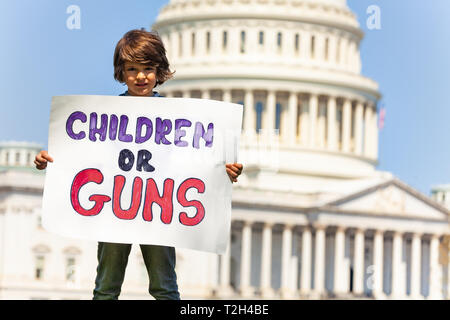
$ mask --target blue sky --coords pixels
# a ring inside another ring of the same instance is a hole
[[[112,57],[115,44],[125,32],[131,29],[144,27],[148,29],[157,16],[159,10],[168,0],[136,0],[132,1],[102,0],[91,1],[85,0],[1,0],[0,5],[0,35],[2,42],[0,57],[3,62],[1,82],[0,127],[0,141],[12,140],[37,142],[46,147],[48,132],[48,122],[51,96],[73,94],[89,94],[116,95],[125,89],[113,79]],[[379,157],[379,169],[392,172],[396,176],[421,192],[428,194],[432,185],[450,183],[450,149],[445,145],[450,134],[450,98],[449,94],[450,76],[450,2],[446,0],[427,1],[417,0],[347,0],[349,6],[357,15],[365,37],[361,45],[363,74],[378,82],[383,98],[381,102],[387,109],[385,128],[380,132]],[[68,15],[65,10],[73,3],[81,8],[81,30],[70,30],[65,26]],[[381,30],[369,30],[366,25],[368,5],[378,5],[381,10]]]

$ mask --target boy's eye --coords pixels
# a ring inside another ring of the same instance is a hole
[[[133,71],[137,70],[133,67],[131,67],[126,70],[128,71]]]

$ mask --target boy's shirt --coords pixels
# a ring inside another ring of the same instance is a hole
[[[157,92],[153,91],[153,97],[164,97],[162,96]],[[130,96],[129,92],[127,91],[129,90],[126,91],[123,93],[118,96]]]

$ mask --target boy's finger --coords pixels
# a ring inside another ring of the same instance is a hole
[[[50,156],[49,156],[47,152],[43,152],[42,154],[42,158],[43,158],[49,161],[49,162],[53,162],[53,158]]]
[[[237,173],[228,168],[226,170],[228,174],[229,175],[234,178],[235,178],[239,175]]]

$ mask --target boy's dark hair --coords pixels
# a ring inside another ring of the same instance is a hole
[[[161,85],[166,81],[173,77],[174,72],[171,72],[169,68],[169,64],[164,46],[162,40],[156,32],[151,32],[136,29],[127,32],[119,41],[116,46],[114,54],[114,77],[118,82],[123,83],[125,82],[124,75],[124,65],[126,61],[147,64],[156,67],[156,85]]]

